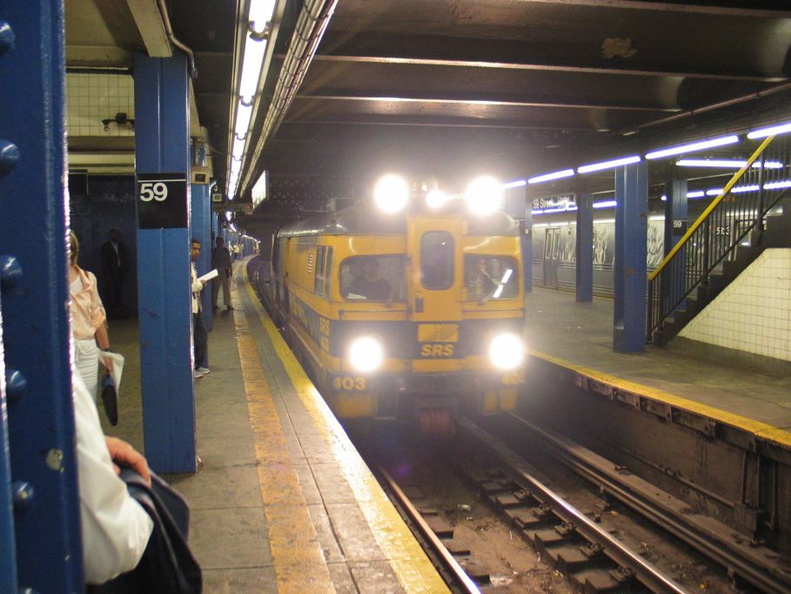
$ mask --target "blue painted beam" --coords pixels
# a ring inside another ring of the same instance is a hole
[[[582,193],[577,196],[576,227],[576,302],[592,302],[593,298],[593,202],[591,194]]]
[[[533,226],[532,205],[527,196],[526,186],[506,189],[505,196],[507,213],[516,219],[519,226],[522,255],[522,270],[525,294],[532,291],[532,230]],[[250,249],[245,251],[246,254],[253,253],[254,247],[251,242]]]
[[[138,197],[138,258],[140,349],[145,451],[150,465],[158,473],[191,473],[197,470],[196,436],[192,354],[192,332],[189,216],[191,197],[187,58],[178,52],[173,58],[150,58],[141,54],[135,55],[135,142]]]
[[[665,184],[667,200],[665,204],[664,243],[664,255],[668,254],[681,239],[688,229],[688,180],[672,180]],[[680,298],[684,283],[685,249],[684,246],[668,265],[670,270],[660,289],[663,301],[667,305],[674,303]],[[686,299],[679,304],[678,309],[686,309]],[[665,306],[662,311],[667,311]]]
[[[613,348],[619,352],[643,352],[645,348],[646,304],[647,290],[646,286],[647,226],[648,164],[644,161],[630,165],[616,168],[615,175],[615,257],[614,280],[614,333]]]
[[[0,13],[0,75],[0,178],[0,255],[5,255],[2,276],[2,331],[5,386],[0,418],[7,414],[7,445],[2,453],[11,466],[13,522],[7,522],[8,493],[2,496],[3,539],[7,541],[9,528],[13,525],[14,547],[0,551],[0,591],[34,590],[40,592],[82,592],[83,581],[73,404],[70,363],[66,240],[68,203],[66,192],[64,13],[62,0],[3,1]],[[14,257],[17,266],[15,275],[9,257]],[[8,484],[7,467],[4,473],[4,490]],[[9,567],[16,550],[16,567]]]

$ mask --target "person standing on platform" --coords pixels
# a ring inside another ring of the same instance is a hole
[[[207,340],[208,334],[202,318],[201,307],[201,294],[206,282],[198,279],[195,262],[199,259],[202,247],[200,241],[193,237],[191,240],[191,278],[192,308],[194,331],[194,341],[193,345],[194,355],[194,366],[193,375],[194,379],[198,379],[211,372],[203,365],[206,358],[207,350]]]
[[[241,257],[241,249],[239,243],[238,243],[233,246],[234,261],[235,260],[239,260]]]
[[[79,243],[75,234],[70,231],[70,264],[69,271],[70,293],[69,305],[72,319],[72,331],[75,341],[75,366],[92,398],[97,401],[98,371],[100,359],[109,374],[113,369],[113,362],[111,357],[100,357],[100,351],[110,351],[110,346],[105,311],[98,292],[96,278],[93,273],[81,269],[77,263],[79,252]]]
[[[230,279],[233,273],[231,256],[229,251],[224,245],[224,239],[218,236],[215,240],[215,246],[212,252],[212,268],[218,270],[218,275],[213,281],[213,293],[212,298],[213,310],[218,310],[218,299],[220,287],[222,287],[223,292],[224,304],[229,311],[234,309],[231,302],[230,291]]]
[[[125,279],[128,272],[128,255],[126,246],[121,240],[121,233],[116,229],[110,229],[109,234],[110,239],[101,246],[101,259],[104,284],[104,296],[110,318],[127,318],[128,314],[125,308],[123,295]]]
[[[144,554],[155,525],[147,513],[128,492],[126,484],[118,477],[117,466],[130,466],[150,484],[150,472],[146,459],[126,442],[103,434],[96,407],[90,398],[80,374],[75,374],[73,381],[73,394],[76,452],[77,461],[84,576],[88,584],[102,584],[124,572],[132,570],[137,566]]]

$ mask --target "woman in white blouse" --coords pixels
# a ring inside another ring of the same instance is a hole
[[[97,401],[98,369],[100,359],[108,373],[112,371],[113,364],[111,357],[100,357],[100,351],[109,351],[110,347],[105,310],[98,292],[96,277],[93,273],[80,268],[77,263],[79,252],[79,243],[75,234],[70,231],[70,248],[71,248],[69,273],[70,289],[70,298],[69,302],[72,320],[72,330],[75,340],[75,366],[91,396]]]

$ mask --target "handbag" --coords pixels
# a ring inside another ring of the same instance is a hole
[[[154,528],[144,553],[136,568],[100,586],[90,586],[88,594],[200,594],[203,588],[201,568],[188,546],[190,511],[187,501],[165,481],[155,473],[151,473],[151,487],[147,485],[140,475],[130,468],[122,468],[120,477],[126,483],[128,492],[145,510],[154,522]]]
[[[115,383],[111,375],[105,371],[102,380],[102,391],[101,396],[104,410],[108,419],[112,426],[116,426],[118,422],[117,393]]]

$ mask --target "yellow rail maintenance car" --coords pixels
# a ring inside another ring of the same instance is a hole
[[[452,430],[452,420],[459,407],[474,407],[483,411],[513,410],[519,386],[524,380],[523,358],[524,295],[520,233],[515,220],[500,210],[472,215],[465,200],[419,186],[417,191],[399,178],[387,177],[377,187],[374,201],[291,224],[279,230],[274,239],[269,277],[264,287],[264,300],[275,322],[338,418],[417,419],[423,434],[445,434]],[[495,204],[496,188],[488,195]],[[395,196],[402,208],[391,205]]]

